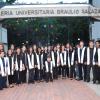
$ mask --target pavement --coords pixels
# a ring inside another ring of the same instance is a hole
[[[86,83],[86,85],[90,88],[99,96],[100,96],[100,84],[93,84],[93,82],[89,82],[91,83]]]
[[[92,82],[93,78],[92,70],[91,69],[90,75],[91,81],[88,83],[85,84],[90,88],[99,96],[100,96],[100,84],[93,84],[93,80]]]
[[[79,81],[67,79],[61,79],[57,80],[53,81],[55,82],[50,82],[48,83],[44,82],[32,84],[23,84],[19,86],[15,86],[14,88],[9,88],[5,89],[2,91],[0,91],[0,100],[100,100],[100,85],[96,85],[91,83],[90,81],[90,83],[86,83],[82,81]]]

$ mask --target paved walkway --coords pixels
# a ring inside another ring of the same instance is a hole
[[[93,82],[89,82],[91,83],[86,83],[88,87],[90,87],[99,97],[100,95],[100,84],[93,84]]]
[[[2,91],[0,91],[0,100],[100,100],[100,95],[97,94],[93,89],[91,85],[90,83],[90,85],[81,81],[71,80],[68,79],[64,80],[60,79],[58,80],[57,80],[52,83],[53,82],[47,83],[43,82],[41,83],[29,84],[31,85],[24,84],[18,87],[19,86],[16,86],[13,88],[6,89]]]

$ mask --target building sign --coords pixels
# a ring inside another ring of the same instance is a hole
[[[54,4],[56,5],[45,5],[47,6],[43,5],[28,5],[27,7],[23,5],[22,5],[18,7],[17,5],[17,8],[15,4],[15,6],[10,6],[4,7],[0,9],[0,18],[12,18],[27,17],[55,17],[70,16],[93,16],[97,17],[100,16],[100,9],[87,4],[88,5],[84,4],[86,5],[82,4],[84,5],[75,4],[74,6],[74,4],[70,5],[66,4],[58,5]]]

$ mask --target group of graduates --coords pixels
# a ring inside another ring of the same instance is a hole
[[[81,41],[74,47],[69,43],[68,43],[65,45],[61,45],[59,44],[51,46],[47,46],[43,47],[43,46],[40,47],[36,45],[32,45],[27,47],[28,46],[24,45],[20,48],[21,47],[14,48],[16,47],[12,44],[7,53],[5,53],[3,48],[3,44],[0,44],[0,90],[1,90],[8,87],[13,87],[15,84],[19,86],[20,84],[24,83],[33,84],[36,82],[40,82],[44,81],[49,82],[49,81],[53,82],[53,80],[57,80],[59,78],[65,79],[68,78],[72,80],[73,79],[75,79],[79,81],[82,80],[85,82],[89,82],[91,81],[91,77],[90,73],[92,70],[92,74],[93,78],[92,80],[94,84],[96,83],[100,83],[100,42],[98,41],[94,42],[93,40],[90,40],[88,44],[88,46],[85,46],[83,41]]]

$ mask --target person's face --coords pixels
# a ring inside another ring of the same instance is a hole
[[[76,46],[76,48],[80,47],[78,43]]]
[[[33,51],[32,47],[30,47],[29,50],[31,53]]]
[[[47,47],[45,47],[45,51],[47,51]]]
[[[66,45],[66,48],[70,48],[70,44],[68,42]]]
[[[41,48],[38,48],[38,52],[41,52]]]
[[[44,51],[44,49],[45,48],[41,47],[41,50]]]
[[[57,48],[58,49],[60,49],[60,45],[58,43]]]
[[[15,48],[13,44],[11,46],[12,51],[13,49],[14,51],[14,47]]]
[[[49,52],[51,49],[51,47],[49,45],[48,48]]]
[[[63,45],[62,47],[62,51],[64,51],[65,47]]]
[[[54,47],[54,51],[58,50],[56,49],[58,48]]]
[[[18,55],[20,52],[21,52],[19,47],[17,50]]]
[[[99,48],[100,47],[100,43],[98,42],[96,42],[96,47]]]
[[[36,50],[37,46],[36,48],[36,45],[33,45],[33,49]]]
[[[26,47],[24,45],[22,48],[22,51],[26,51]]]
[[[1,54],[1,57],[4,57],[5,53],[4,55],[4,52],[1,52],[0,56]]]
[[[81,41],[80,43],[80,47],[83,47],[84,46],[84,42]]]
[[[8,55],[11,55],[12,53],[12,51],[10,50],[8,50]]]
[[[3,45],[0,44],[0,50],[3,50]]]
[[[49,58],[48,56],[47,61],[50,62],[51,60],[50,56]]]
[[[94,43],[93,42],[89,42],[89,45],[92,49],[94,45]]]
[[[70,48],[71,51],[73,49],[71,45]]]

